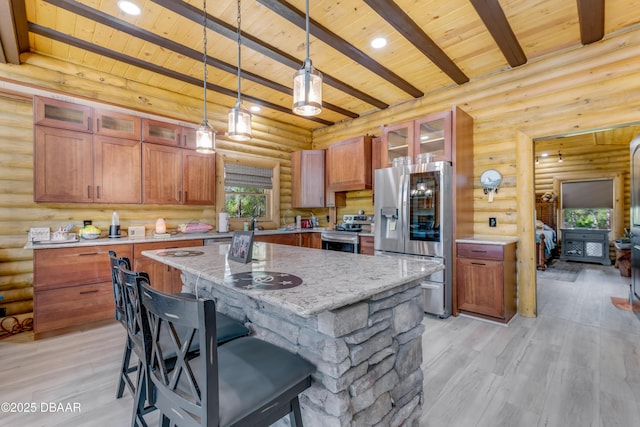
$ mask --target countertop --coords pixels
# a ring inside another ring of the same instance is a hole
[[[520,240],[516,237],[508,236],[499,236],[479,235],[476,235],[465,238],[456,239],[456,243],[487,244],[501,245],[505,245],[513,243],[516,243]]]
[[[105,245],[128,244],[170,241],[175,241],[201,239],[207,240],[230,239],[233,235],[233,231],[225,233],[221,233],[214,231],[201,233],[182,233],[172,234],[168,237],[156,238],[151,235],[146,235],[145,237],[133,238],[126,237],[114,238],[103,237],[96,239],[85,239],[79,238],[78,240],[69,242],[53,242],[49,241],[40,243],[27,242],[23,249],[45,249],[71,247]],[[256,230],[254,235],[270,235],[299,233],[322,232],[330,229],[322,227],[318,228],[288,229]],[[357,233],[362,236],[373,235],[372,233]]]
[[[180,251],[198,251],[204,254],[195,256],[167,256],[167,250],[142,251],[143,255],[181,270],[186,274],[194,275],[199,286],[223,286],[256,299],[305,317],[353,304],[384,292],[414,283],[444,268],[443,264],[425,260],[372,256],[259,242],[255,242],[253,248],[253,262],[244,264],[226,259],[230,243],[216,243],[204,247],[180,248]],[[272,290],[239,288],[230,283],[232,274],[248,272],[266,272],[294,274],[303,280],[301,285],[286,289]]]

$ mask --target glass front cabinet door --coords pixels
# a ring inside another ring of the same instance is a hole
[[[383,168],[393,166],[394,159],[408,156],[413,164],[418,163],[424,158],[430,161],[452,161],[452,111],[447,111],[430,115],[411,121],[383,127],[382,132],[381,163]]]

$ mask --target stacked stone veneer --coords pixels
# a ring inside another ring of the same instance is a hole
[[[311,386],[300,397],[304,427],[361,426],[384,426],[417,425],[421,414],[423,389],[422,358],[423,311],[421,289],[418,282],[375,295],[369,299],[346,307],[307,317],[279,311],[273,307],[244,295],[199,279],[189,274],[183,274],[184,286],[191,291],[197,282],[199,294],[216,299],[218,311],[249,322],[256,336],[297,353],[314,364],[317,369]]]

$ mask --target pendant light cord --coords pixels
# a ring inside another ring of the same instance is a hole
[[[241,0],[238,0],[237,5],[237,40],[238,56],[237,79],[237,106],[239,107],[241,103]]]
[[[206,0],[203,0],[203,65],[204,69],[203,78],[203,108],[204,114],[203,119],[203,123],[208,126],[207,113],[207,78],[208,74],[207,67],[207,32],[206,34],[208,18],[207,11],[207,5]]]
[[[306,16],[305,20],[306,26],[306,60],[308,61],[310,58],[309,37],[309,0],[306,0]]]

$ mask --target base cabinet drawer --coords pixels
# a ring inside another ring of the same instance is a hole
[[[111,281],[101,283],[73,286],[40,291],[34,295],[34,332],[39,333],[101,320],[114,319],[115,311],[112,286]]]

